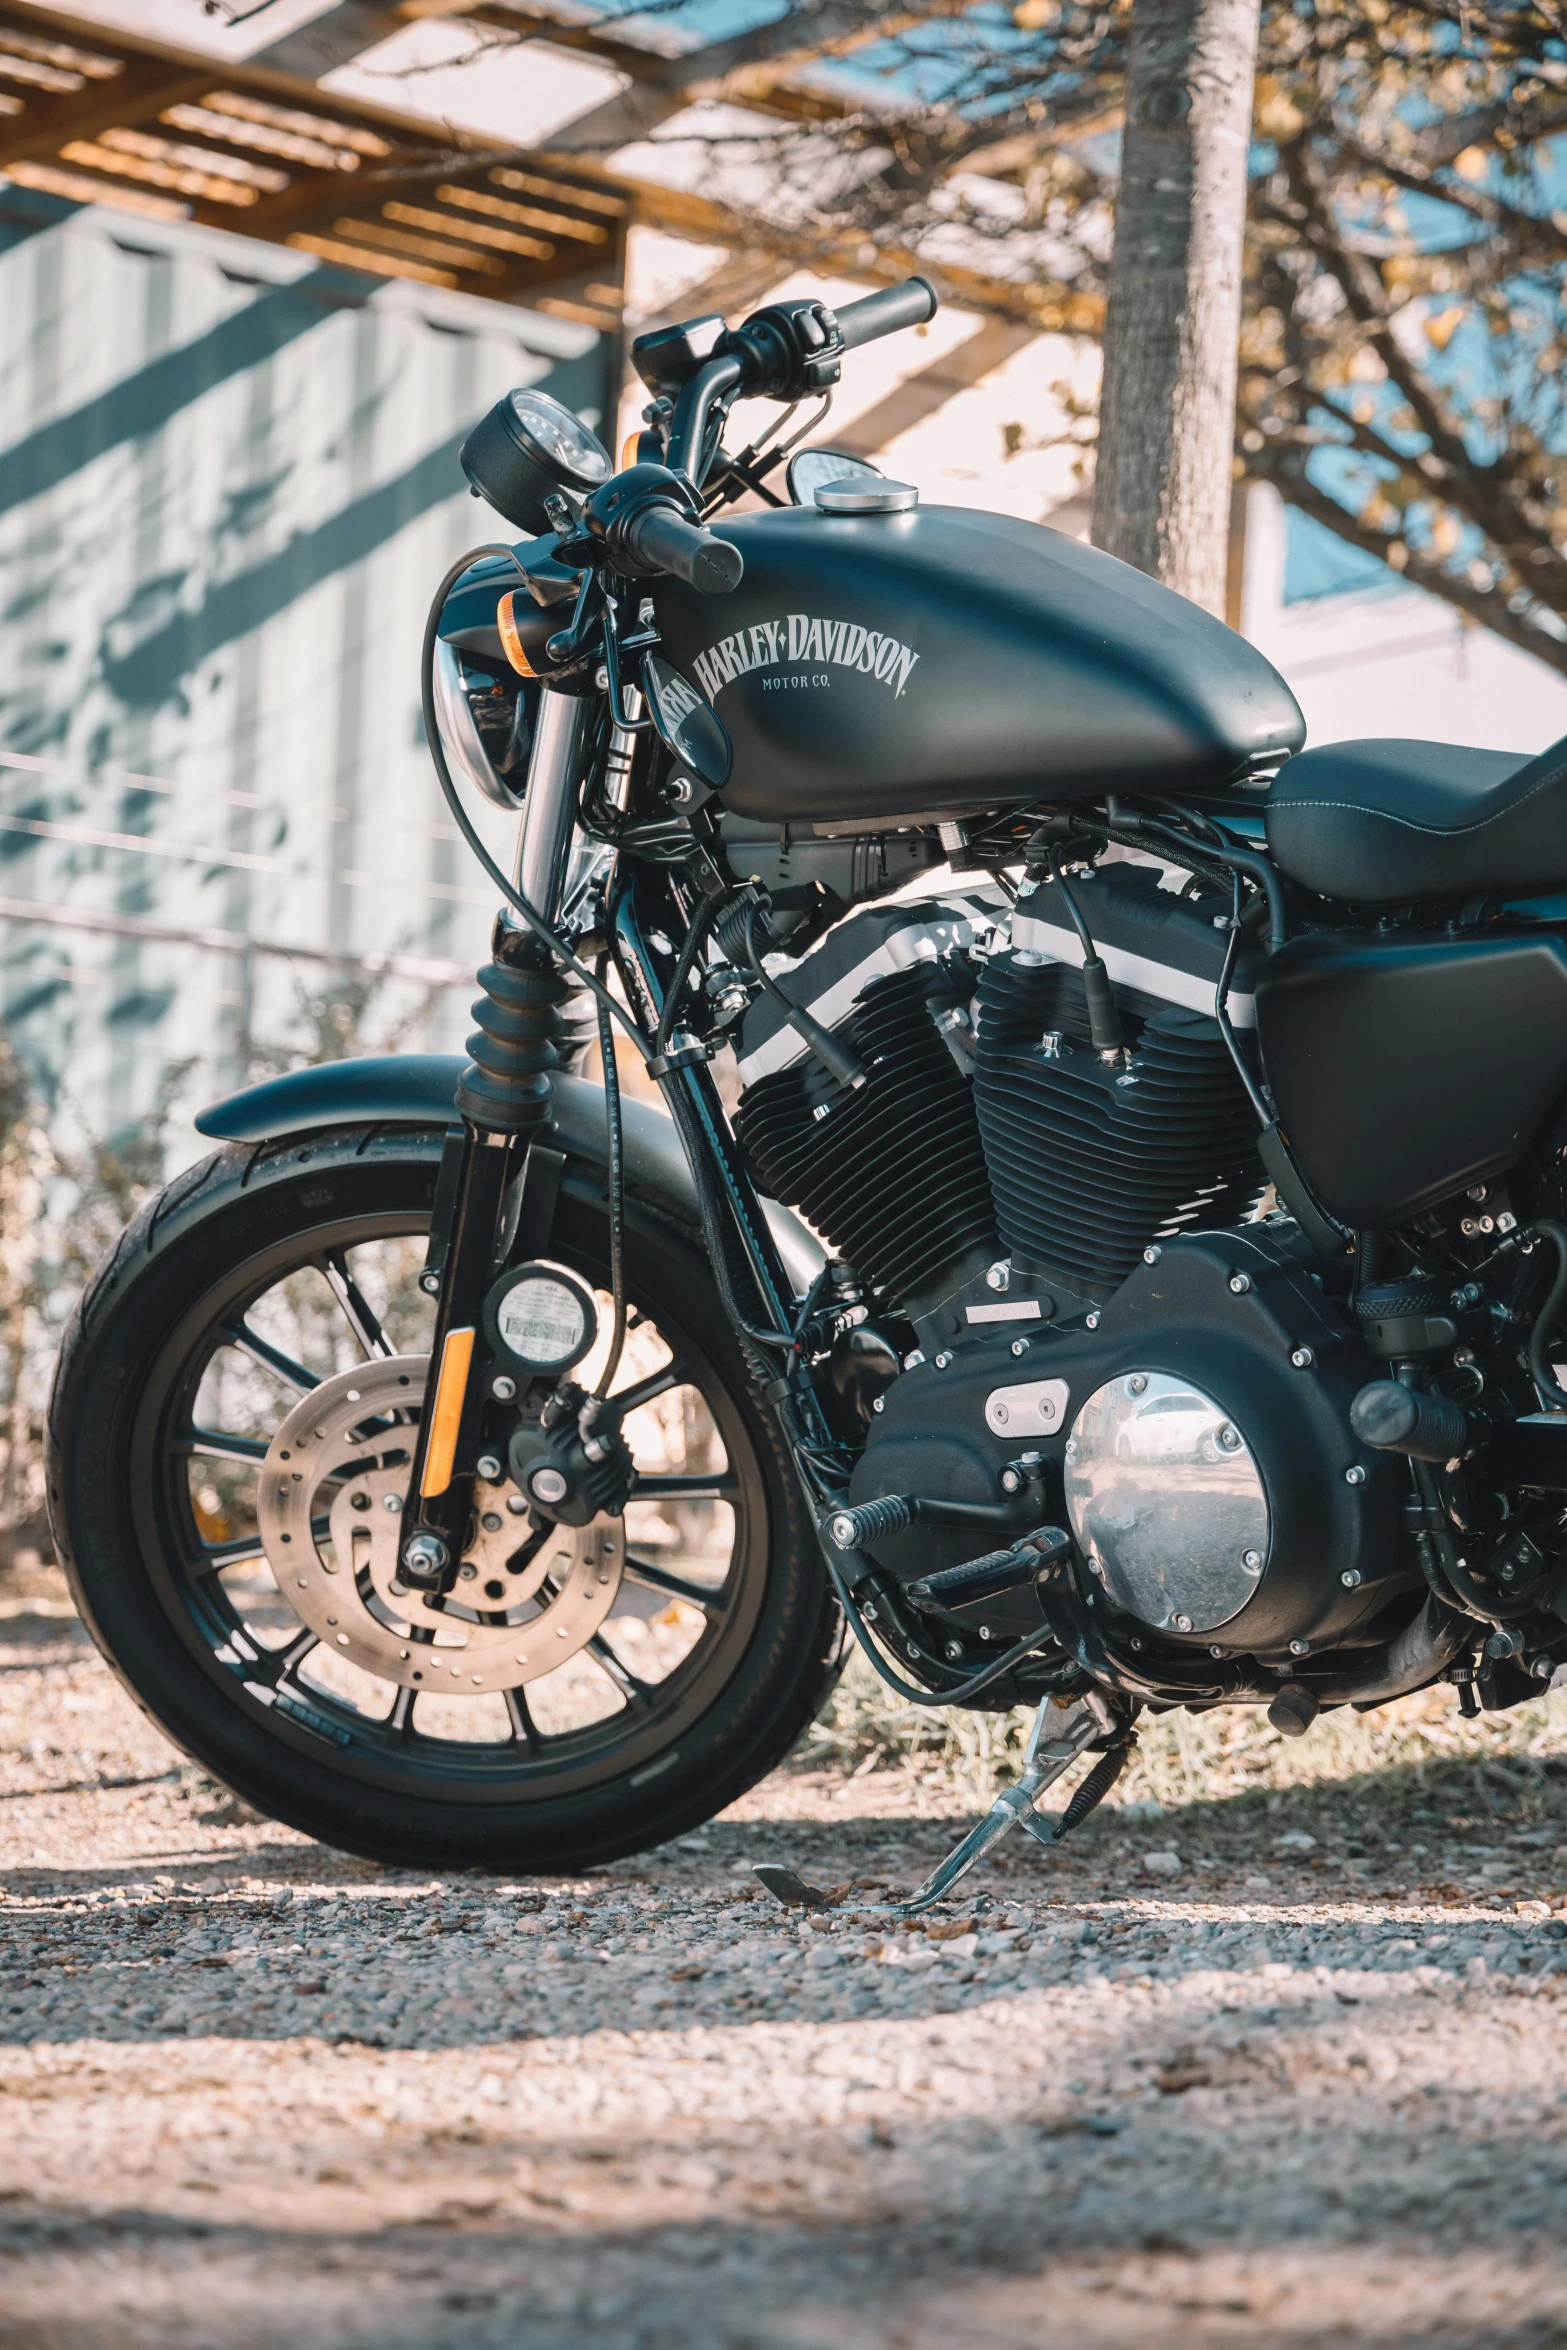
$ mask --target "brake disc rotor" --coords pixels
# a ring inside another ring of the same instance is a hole
[[[277,1430],[259,1473],[258,1514],[262,1545],[282,1594],[323,1643],[373,1675],[411,1687],[472,1695],[519,1686],[557,1668],[586,1645],[610,1612],[620,1585],[625,1552],[623,1520],[601,1517],[583,1528],[539,1527],[508,1505],[522,1498],[509,1480],[475,1483],[475,1515],[455,1588],[448,1597],[404,1588],[397,1571],[417,1412],[427,1382],[427,1356],[379,1358],[329,1379],[301,1399]]]

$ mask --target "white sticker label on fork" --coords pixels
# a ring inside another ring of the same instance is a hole
[[[568,1362],[580,1354],[587,1331],[587,1318],[582,1298],[562,1281],[537,1273],[526,1276],[505,1294],[497,1315],[497,1328],[504,1345],[520,1360],[549,1367]]]

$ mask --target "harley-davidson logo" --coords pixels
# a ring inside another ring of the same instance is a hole
[[[899,699],[920,655],[893,637],[849,622],[795,614],[784,619],[762,622],[735,632],[693,658],[692,666],[710,702],[715,703],[720,692],[739,677],[759,670],[796,662],[818,670],[835,664],[889,685]]]

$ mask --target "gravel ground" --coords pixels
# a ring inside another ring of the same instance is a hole
[[[1566,1768],[1453,1761],[1364,1781],[1101,1821],[1059,1857],[1022,1846],[924,1931],[905,1931],[853,1907],[923,1874],[960,1825],[954,1797],[911,1770],[782,1772],[705,1832],[575,1881],[434,1880],[348,1860],[246,1815],[177,1758],[113,1685],[61,1600],[0,1601],[0,2344],[63,2350],[460,2347],[535,2350],[998,2350],[1069,2338],[1088,2345],[1567,2343]],[[798,1922],[751,1888],[755,1860],[784,1859],[845,1891],[831,1919]]]

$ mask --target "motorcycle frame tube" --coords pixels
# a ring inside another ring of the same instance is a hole
[[[781,1333],[792,1328],[793,1292],[759,1199],[738,1157],[723,1110],[704,1064],[696,1063],[668,1072],[659,1082],[668,1092],[678,1094],[688,1118],[676,1117],[683,1141],[692,1128],[700,1135],[706,1165],[691,1164],[692,1182],[702,1188],[715,1174],[726,1209],[738,1234],[765,1313]],[[608,925],[629,1003],[647,1031],[656,1035],[664,1007],[663,985],[644,933],[636,885],[618,874],[610,894]],[[696,1156],[687,1143],[688,1161]]]
[[[555,923],[565,882],[569,850],[575,822],[578,783],[588,715],[587,699],[547,688],[541,693],[513,868],[513,880],[522,897],[550,924]]]

